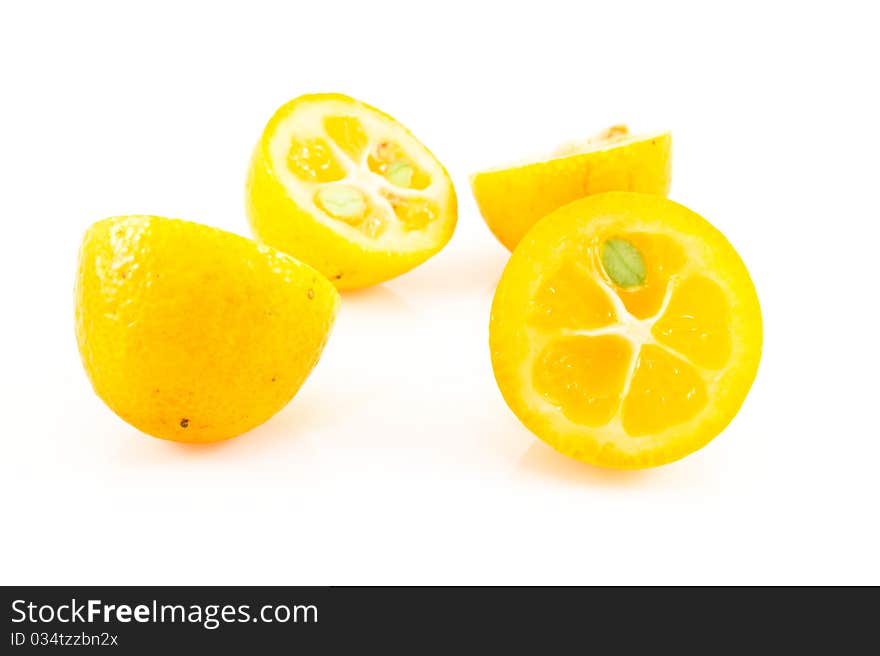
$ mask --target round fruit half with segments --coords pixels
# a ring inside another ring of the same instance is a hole
[[[247,183],[247,209],[251,226],[257,238],[317,268],[340,289],[360,288],[388,280],[415,267],[439,251],[451,239],[457,219],[457,201],[452,182],[443,166],[409,131],[391,117],[366,104],[341,94],[304,95],[280,107],[267,125],[253,155]]]
[[[289,402],[317,362],[330,332],[340,301],[338,292],[320,273],[282,253],[251,240],[199,224],[150,216],[113,217],[96,223],[86,233],[81,247],[75,289],[76,335],[83,365],[97,395],[120,417],[142,431],[156,437],[183,442],[210,442],[234,437],[264,422]]]
[[[756,375],[762,344],[762,323],[758,298],[745,265],[724,236],[704,219],[681,205],[657,196],[631,193],[607,193],[590,197],[558,209],[535,225],[514,252],[505,269],[494,298],[490,326],[491,358],[499,388],[512,410],[533,433],[566,455],[593,464],[618,468],[644,468],[674,461],[704,446],[724,428],[737,413]]]
[[[586,140],[571,142],[560,147],[550,157],[481,171],[471,176],[472,191],[483,217],[491,231],[508,249],[513,250],[529,229],[539,220],[554,210],[568,203],[593,194],[614,191],[632,191],[665,196],[669,190],[671,178],[671,133],[631,134],[625,125],[615,125]]]

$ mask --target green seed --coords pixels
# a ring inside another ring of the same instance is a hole
[[[361,191],[351,185],[331,185],[322,187],[317,193],[316,199],[319,205],[328,213],[335,218],[348,219],[356,219],[362,217],[367,209],[367,203]]]
[[[413,167],[403,160],[398,160],[390,164],[386,172],[386,177],[390,182],[396,186],[406,188],[411,187],[414,172]]]
[[[602,261],[607,274],[616,285],[625,288],[635,287],[644,284],[646,277],[645,263],[642,255],[632,243],[624,239],[614,238],[606,241],[602,253]]]

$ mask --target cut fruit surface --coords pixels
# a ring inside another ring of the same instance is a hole
[[[490,347],[496,380],[508,405],[532,432],[563,453],[588,463],[619,468],[649,467],[673,461],[705,445],[723,429],[738,411],[756,374],[762,346],[761,314],[756,292],[744,264],[724,236],[702,218],[681,205],[655,195],[619,192],[596,195],[567,205],[538,222],[517,247],[505,269],[494,298],[490,326]]]
[[[253,155],[247,182],[247,211],[256,238],[317,268],[340,289],[363,287],[390,279],[420,264],[441,249],[452,236],[457,219],[457,202],[452,182],[442,165],[409,131],[393,119],[369,105],[340,94],[303,95],[280,108],[268,124]]]
[[[568,203],[593,194],[614,191],[632,191],[665,196],[668,192],[671,178],[671,135],[667,133],[632,135],[625,125],[615,125],[586,140],[571,142],[560,147],[549,157],[481,171],[471,176],[472,191],[484,219],[493,233],[508,249],[513,250],[532,225],[552,211]]]

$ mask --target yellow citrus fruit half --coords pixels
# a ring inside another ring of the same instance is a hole
[[[508,249],[513,250],[529,229],[540,219],[559,207],[592,194],[614,191],[632,191],[665,196],[668,192],[671,178],[671,135],[667,133],[631,135],[625,125],[616,125],[587,140],[565,144],[548,158],[485,170],[471,176],[472,190],[481,213],[492,232]]]
[[[328,337],[340,300],[337,290],[315,270],[274,249],[236,235],[195,223],[149,216],[125,216],[98,221],[86,233],[81,247],[75,288],[76,334],[83,365],[98,396],[120,417],[143,432],[160,438],[185,442],[211,442],[236,436],[266,421],[290,401],[317,362]]]
[[[408,271],[438,252],[451,239],[457,219],[457,200],[451,179],[439,161],[406,128],[389,116],[358,100],[339,94],[302,95],[281,107],[268,123],[253,154],[247,182],[247,210],[253,232],[261,240],[315,267],[340,289],[360,288],[381,282]]]
[[[562,207],[537,223],[516,248],[505,269],[493,300],[490,328],[490,349],[495,376],[507,404],[532,432],[564,454],[592,464],[618,468],[643,468],[671,462],[704,446],[724,428],[737,413],[756,375],[762,344],[762,323],[758,297],[745,265],[725,237],[707,221],[681,205],[658,196],[625,192],[595,195]]]

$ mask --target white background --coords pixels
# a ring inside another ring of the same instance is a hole
[[[209,3],[7,2],[0,11],[0,214],[2,237],[0,505],[2,509],[0,581],[7,584],[716,583],[880,583],[878,512],[880,461],[878,323],[878,45],[870,3],[708,3],[410,2]],[[447,249],[419,269],[382,286],[344,296],[342,311],[324,357],[295,400],[271,421],[239,439],[207,447],[178,445],[144,436],[118,419],[93,394],[80,365],[74,337],[72,289],[79,238],[90,223],[112,214],[149,213],[187,218],[247,234],[242,185],[250,151],[274,109],[297,94],[339,90],[378,106],[408,125],[450,169],[460,197],[459,227]],[[488,307],[507,254],[482,223],[468,188],[468,173],[591,133],[619,120],[638,130],[672,129],[675,154],[672,197],[704,215],[726,233],[752,271],[765,317],[765,353],[753,391],[729,429],[702,451],[662,469],[627,473],[597,469],[566,459],[530,435],[506,407],[493,380],[487,346]]]

